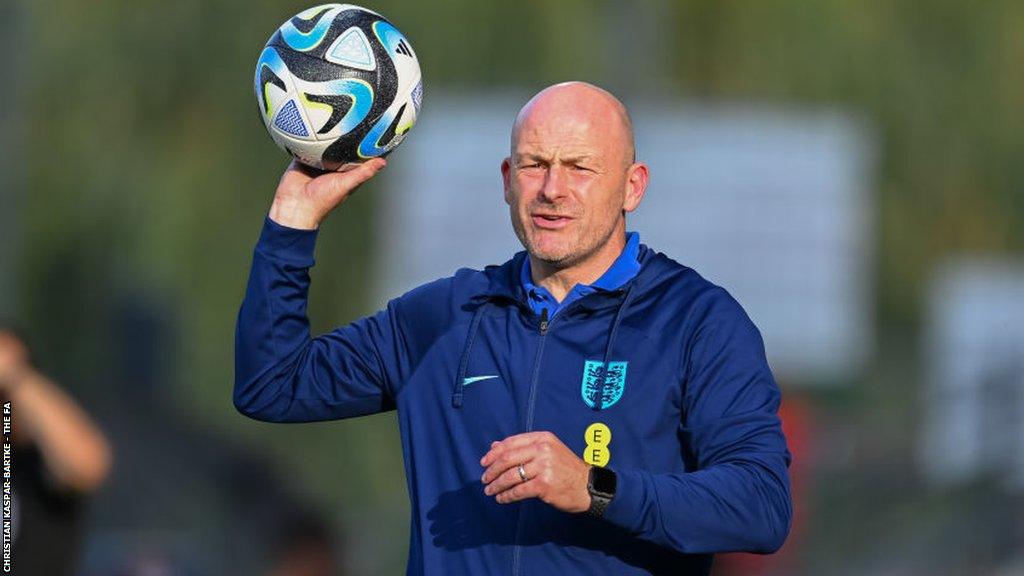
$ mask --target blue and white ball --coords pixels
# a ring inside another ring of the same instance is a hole
[[[275,142],[302,163],[319,169],[334,170],[375,157],[385,156],[398,146],[415,123],[421,105],[422,85],[419,63],[410,43],[398,29],[376,12],[350,4],[326,4],[305,10],[286,22],[271,36],[257,62],[255,74],[255,92],[264,124]]]

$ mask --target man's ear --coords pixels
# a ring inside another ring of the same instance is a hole
[[[504,197],[506,204],[512,204],[510,180],[511,176],[511,159],[507,157],[501,162],[501,169],[504,191]]]
[[[624,212],[633,212],[639,205],[644,196],[649,179],[649,171],[647,165],[641,162],[638,162],[631,165],[627,171],[627,179],[625,185],[625,192],[623,206]]]

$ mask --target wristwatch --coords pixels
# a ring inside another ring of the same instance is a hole
[[[614,471],[605,467],[591,466],[589,473],[588,484],[587,488],[591,498],[590,506],[587,512],[591,515],[599,518],[603,516],[607,507],[615,496],[617,483],[617,478]]]

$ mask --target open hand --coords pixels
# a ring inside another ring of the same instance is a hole
[[[336,172],[330,172],[314,169],[294,161],[289,166],[280,180],[269,215],[274,222],[287,227],[310,230],[317,228],[330,212],[338,206],[362,184],[371,178],[387,164],[383,158],[374,158],[352,167]]]

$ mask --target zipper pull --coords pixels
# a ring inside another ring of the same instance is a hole
[[[549,325],[548,314],[548,308],[543,308],[540,319],[540,325],[539,325],[541,335],[546,334]]]

